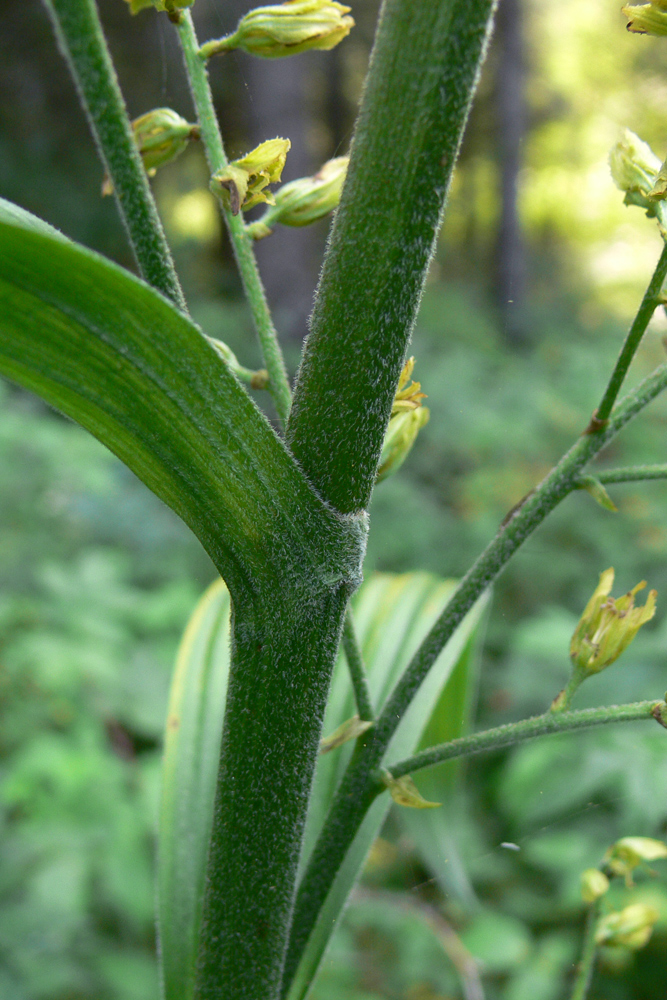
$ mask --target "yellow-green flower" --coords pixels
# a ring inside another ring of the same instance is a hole
[[[279,181],[285,164],[287,153],[291,146],[290,139],[275,138],[264,142],[242,158],[231,162],[227,167],[213,175],[211,182],[211,188],[225,206],[235,215],[242,209],[247,210],[261,202],[272,204],[276,203],[273,194],[266,189],[268,185]]]
[[[430,414],[428,408],[422,406],[422,400],[427,397],[421,390],[421,383],[413,382],[408,383],[414,367],[414,358],[410,357],[406,363],[402,371],[383,445],[376,480],[381,481],[397,471],[406,459],[415,441],[419,431],[428,421]]]
[[[645,946],[651,936],[653,928],[659,917],[659,912],[653,907],[639,902],[625,907],[622,911],[608,914],[602,917],[598,922],[595,934],[595,941],[597,945],[604,945],[616,947],[625,947],[633,950],[637,950]]]
[[[632,884],[632,872],[643,861],[651,861],[667,857],[667,845],[661,841],[644,837],[627,837],[619,840],[606,851],[604,858],[604,864],[615,875],[624,877],[628,885]]]
[[[627,29],[631,32],[667,36],[667,2],[663,0],[653,0],[649,3],[641,5],[627,5],[622,8],[622,12],[628,19]]]
[[[595,868],[589,868],[582,873],[581,878],[581,888],[583,901],[589,904],[594,902],[608,891],[610,884],[608,877],[601,871]]]
[[[312,49],[328,50],[334,47],[349,33],[355,22],[349,15],[350,8],[332,0],[288,0],[284,3],[257,8],[251,11],[242,18],[233,34],[207,43],[201,47],[200,52],[204,59],[221,52],[240,49],[254,55],[269,58],[277,58],[295,54]]]
[[[640,628],[654,616],[657,592],[651,589],[644,607],[634,607],[635,594],[646,586],[646,582],[642,581],[626,594],[617,599],[609,597],[614,579],[614,571],[611,567],[600,575],[599,583],[586,607],[571,640],[570,655],[575,667],[585,674],[597,673],[615,661],[632,641]]]
[[[656,208],[649,199],[662,163],[647,143],[643,142],[637,135],[628,129],[625,129],[622,137],[612,149],[610,155],[610,166],[613,179],[621,191],[625,192],[625,203],[636,205],[654,213]]]
[[[190,140],[199,138],[199,127],[188,122],[173,110],[168,108],[158,108],[146,113],[132,122],[134,137],[148,175],[153,176],[158,168],[179,156],[184,150]],[[105,176],[102,187],[102,194],[107,195],[112,193],[113,189],[110,178]]]
[[[275,205],[267,211],[263,217],[248,226],[247,232],[255,239],[260,239],[270,235],[273,226],[279,223],[291,226],[305,226],[327,215],[337,207],[346,175],[349,157],[339,157],[326,162],[315,175],[298,179],[284,185],[275,192]]]

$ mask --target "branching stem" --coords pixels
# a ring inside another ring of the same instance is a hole
[[[655,700],[574,711],[548,712],[542,715],[470,735],[425,750],[391,766],[391,775],[396,778],[455,758],[498,749],[541,736],[572,731],[617,722],[628,722],[655,718],[654,711],[661,704]]]
[[[585,1000],[590,987],[594,971],[597,948],[595,940],[595,934],[599,909],[599,899],[590,906],[586,921],[582,954],[580,961],[577,968],[573,991],[571,1000]]]
[[[513,510],[494,538],[462,580],[443,612],[418,650],[388,700],[364,746],[358,747],[339,786],[320,836],[314,848],[298,889],[283,986],[284,994],[303,952],[314,924],[335,876],[377,791],[371,776],[382,764],[387,749],[398,724],[433,663],[469,610],[503,569],[522,544],[542,523],[555,507],[576,487],[582,470],[623,427],[667,387],[667,364],[664,364],[624,397],[605,424],[583,434],[537,488]]]
[[[266,298],[250,238],[246,235],[242,214],[233,215],[228,209],[222,209],[246,295],[250,306],[265,365],[269,373],[269,388],[281,423],[286,424],[291,405],[291,392],[281,349]],[[187,74],[210,170],[212,174],[226,167],[228,163],[210,89],[205,60],[201,55],[191,15],[187,10],[182,12],[177,28],[183,52]]]
[[[132,130],[111,58],[108,51],[94,0],[46,0],[46,5],[55,27],[59,45],[68,63],[100,154],[112,183],[120,213],[141,273],[146,281],[186,312],[187,308]]]
[[[667,478],[667,464],[653,464],[655,465],[634,466],[602,471],[598,473],[594,473],[595,478],[602,484],[610,484],[621,483],[645,480],[658,480]]]
[[[351,609],[348,607],[343,630],[343,646],[353,688],[359,716],[362,721],[373,721],[375,717],[372,704],[372,700],[362,654],[355,631]]]
[[[604,422],[609,418],[630,365],[654,312],[660,301],[659,297],[667,274],[667,246],[665,244],[639,309],[628,333],[600,404],[595,414],[595,421]]]

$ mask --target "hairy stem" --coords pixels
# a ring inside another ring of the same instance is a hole
[[[230,211],[222,208],[246,296],[251,310],[265,365],[269,375],[269,388],[280,420],[285,425],[289,416],[291,404],[291,392],[281,349],[266,298],[250,238],[245,232],[242,214],[233,215]],[[177,28],[182,48],[187,74],[210,170],[212,175],[228,165],[218,121],[215,113],[205,60],[200,54],[198,43],[190,11],[182,11]]]
[[[653,464],[655,465],[634,466],[602,471],[593,473],[595,477],[600,483],[607,484],[621,483],[645,480],[657,480],[667,478],[667,465],[663,464]]]
[[[389,415],[412,330],[479,69],[489,33],[495,0],[445,0],[417,3],[412,0],[384,0],[345,183],[319,285],[311,327],[297,381],[287,437],[294,454],[321,495],[338,510],[347,513],[364,508],[369,501]]]
[[[555,713],[547,712],[542,715],[470,735],[425,750],[391,766],[391,774],[395,778],[456,758],[499,749],[541,736],[572,731],[611,723],[636,721],[655,718],[654,712],[661,703],[654,701],[644,701],[629,704]]]
[[[114,68],[108,51],[94,0],[44,0],[54,25],[59,45],[68,63],[100,154],[112,183],[118,207],[141,273],[146,281],[186,312],[187,308],[164,233],[128,117]]]
[[[582,469],[619,431],[667,386],[667,367],[665,363],[621,401],[606,424],[592,432],[584,434],[544,480],[508,517],[496,536],[465,576],[440,617],[416,653],[392,693],[363,746],[358,746],[342,779],[323,828],[309,860],[298,890],[283,984],[283,996],[298,965],[312,929],[335,876],[376,793],[371,790],[370,776],[381,764],[395,729],[431,666],[467,612],[498,575],[523,543],[561,501],[575,488]]]
[[[659,298],[667,273],[667,244],[663,249],[639,309],[629,331],[600,404],[595,414],[596,421],[606,421],[611,412],[630,365],[650,321],[659,302]]]
[[[582,955],[577,967],[573,991],[571,1000],[585,1000],[590,987],[594,971],[597,948],[595,940],[595,934],[600,906],[599,898],[590,907],[586,920]]]
[[[373,721],[375,717],[372,704],[372,699],[368,683],[364,662],[355,631],[351,608],[348,606],[343,632],[343,646],[356,701],[359,716],[362,721]]]

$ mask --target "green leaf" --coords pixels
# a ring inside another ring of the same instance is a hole
[[[230,608],[229,594],[223,582],[219,579],[205,592],[191,618],[181,642],[171,689],[166,728],[160,818],[158,868],[158,919],[164,1000],[188,1000],[192,995],[203,896],[206,858],[211,828],[230,660],[229,620]]]
[[[158,293],[116,265],[50,231],[38,220],[4,202],[0,207],[0,372],[37,394],[94,434],[192,528],[229,584],[246,585],[248,576],[262,574],[277,583],[293,563],[339,580],[354,548],[360,548],[363,530],[359,523],[345,523],[320,501],[277,436],[227,366],[196,326]]]
[[[366,665],[374,705],[383,705],[412,656],[448,601],[456,586],[455,582],[442,580],[425,573],[411,573],[403,575],[375,574],[363,585],[353,599],[356,630]],[[288,1000],[303,1000],[307,994],[350,892],[391,805],[390,795],[381,795],[372,804],[338,873],[319,916],[287,994]],[[467,645],[469,637],[476,627],[485,603],[483,599],[473,609],[458,628],[430,671],[393,737],[384,762],[390,772],[392,763],[413,753]],[[327,810],[353,750],[352,745],[345,745],[337,753],[319,757],[309,809],[302,859],[303,870],[322,826]],[[354,702],[344,657],[339,655],[334,674],[325,720],[325,731],[332,731],[354,712]],[[433,808],[427,815],[436,815],[439,810]]]

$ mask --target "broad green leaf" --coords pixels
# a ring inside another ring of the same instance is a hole
[[[444,581],[424,572],[400,575],[376,574],[365,583],[353,599],[356,629],[368,672],[369,685],[376,707],[384,703],[410,659],[452,595],[456,585],[454,581]],[[388,794],[378,797],[370,808],[339,871],[319,916],[287,995],[288,1000],[303,1000],[307,994],[350,892],[393,801]],[[383,764],[391,772],[391,764],[413,753],[419,745],[422,735],[452,676],[480,619],[485,601],[481,600],[471,611],[440,655],[396,731]],[[336,788],[352,752],[352,744],[348,743],[334,752],[319,758],[309,810],[301,865],[303,869],[311,852]],[[345,661],[341,653],[335,667],[325,721],[325,732],[333,731],[354,713],[354,703]],[[437,814],[439,809],[419,813],[419,817]]]
[[[318,499],[280,440],[202,332],[159,294],[121,268],[58,235],[20,209],[0,204],[0,372],[37,394],[94,434],[191,527],[229,582],[245,581],[253,572],[279,578],[289,561],[335,575],[345,559],[345,532],[352,547],[359,526],[346,526]]]
[[[205,873],[205,864],[212,821],[230,657],[229,619],[230,609],[229,595],[223,582],[219,579],[205,592],[191,618],[180,645],[171,690],[166,727],[160,818],[158,868],[158,917],[161,967],[164,1000],[187,1000],[192,996]]]

